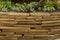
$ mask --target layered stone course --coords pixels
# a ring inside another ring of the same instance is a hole
[[[32,13],[21,13],[7,12],[0,12],[0,40],[55,40],[59,38],[60,38],[60,12],[46,13],[42,12]]]

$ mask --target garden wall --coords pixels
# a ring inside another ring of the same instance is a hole
[[[56,38],[60,38],[60,12],[46,13],[42,12],[32,13],[21,13],[7,12],[0,12],[0,40],[47,40],[51,39],[52,40]]]

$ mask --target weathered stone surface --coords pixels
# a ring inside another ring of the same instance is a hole
[[[59,40],[56,38],[60,38],[60,12],[46,13],[40,12],[42,13],[36,12],[38,13],[21,13],[7,12],[2,13],[4,12],[0,12],[0,40]]]

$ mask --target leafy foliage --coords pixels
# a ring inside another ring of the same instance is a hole
[[[27,7],[28,11],[32,12],[36,11],[35,8],[40,4],[37,2],[30,2],[29,5],[28,3],[26,9]]]
[[[11,6],[11,10],[21,12],[34,12],[35,11],[35,7],[39,6],[38,5],[38,2],[30,2],[29,4],[25,3],[21,4],[20,3],[16,3],[13,7],[13,9]]]
[[[44,11],[55,11],[55,9],[51,0],[45,0],[45,3],[42,9]]]
[[[13,5],[11,1],[0,1],[0,10],[3,11],[9,11],[9,10],[12,6]]]
[[[41,12],[39,11],[50,12],[57,10],[56,9],[54,6],[56,6],[58,10],[59,8],[60,10],[60,3],[58,3],[55,5],[54,4],[56,3],[52,4],[54,3],[50,0],[47,0],[43,1],[45,0],[37,2],[35,1],[28,3],[23,2],[23,3],[18,2],[18,3],[13,2],[10,0],[0,0],[0,11],[1,11],[5,12],[10,11],[23,12],[34,12],[38,11]]]
[[[57,9],[59,9],[60,11],[60,3],[57,3],[56,5]]]

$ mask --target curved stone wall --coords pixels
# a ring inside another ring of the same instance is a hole
[[[60,38],[60,12],[46,13],[42,12],[32,13],[21,13],[7,12],[2,13],[4,12],[0,12],[0,40],[54,40],[55,38],[55,40],[59,38]]]

